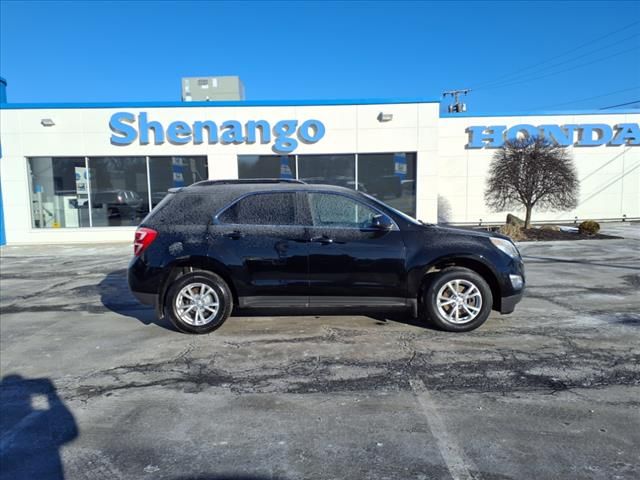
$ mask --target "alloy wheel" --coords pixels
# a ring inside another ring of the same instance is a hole
[[[205,325],[213,321],[217,314],[220,307],[220,303],[218,295],[212,287],[204,283],[191,283],[182,288],[176,297],[175,304],[175,311],[179,318],[186,323],[193,326],[200,326]]]
[[[448,322],[459,325],[465,324],[474,320],[480,312],[482,307],[482,295],[479,289],[473,282],[463,279],[454,279],[444,284],[437,293],[437,308],[442,317]]]

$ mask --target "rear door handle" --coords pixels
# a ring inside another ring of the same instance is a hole
[[[224,234],[224,236],[235,240],[241,238],[245,236],[246,234],[240,231],[237,230],[226,234]]]
[[[334,239],[329,237],[325,235],[317,237],[311,237],[310,242],[325,244],[330,244],[334,243]]]

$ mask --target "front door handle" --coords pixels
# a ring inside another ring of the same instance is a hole
[[[325,235],[317,237],[311,237],[310,242],[325,244],[330,244],[334,243],[334,239],[329,237]]]
[[[224,234],[224,236],[235,240],[239,239],[245,236],[246,234],[240,231],[236,230],[235,231],[228,233]]]

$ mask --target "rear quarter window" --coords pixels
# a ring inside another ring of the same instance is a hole
[[[143,223],[154,225],[207,225],[211,217],[211,206],[205,195],[168,194],[150,213]]]

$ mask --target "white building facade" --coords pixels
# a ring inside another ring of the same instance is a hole
[[[484,203],[484,190],[489,164],[496,147],[509,135],[542,133],[569,147],[574,158],[581,184],[579,205],[573,212],[534,212],[534,222],[557,222],[578,219],[618,220],[640,218],[640,113],[572,114],[478,117],[470,116],[440,117],[438,102],[411,100],[368,101],[250,102],[42,105],[0,104],[0,166],[4,231],[7,244],[131,241],[136,225],[169,189],[207,179],[270,178],[295,178],[312,183],[329,183],[362,190],[426,222],[469,224],[503,222],[506,212],[491,212]]]

